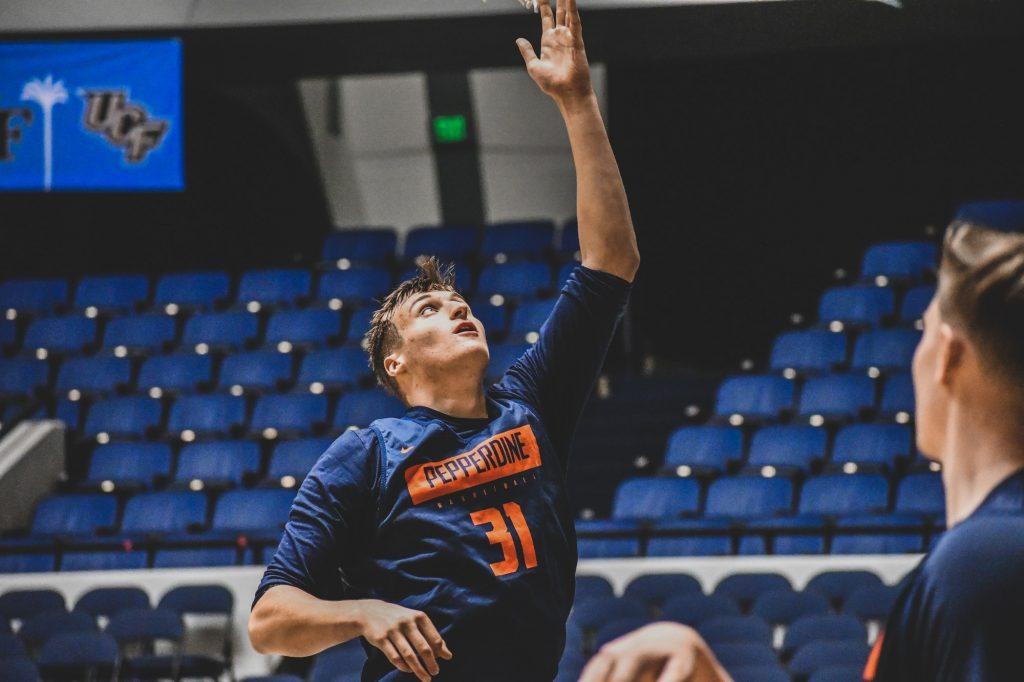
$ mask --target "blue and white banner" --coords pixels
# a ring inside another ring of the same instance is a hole
[[[178,39],[166,40],[0,44],[0,191],[183,190],[182,48]]]

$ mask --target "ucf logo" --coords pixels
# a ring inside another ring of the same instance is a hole
[[[167,132],[169,125],[168,121],[149,118],[148,112],[139,105],[128,101],[124,90],[84,90],[79,93],[85,100],[84,125],[87,130],[102,135],[110,144],[124,149],[127,162],[140,163],[149,152],[159,146]]]
[[[0,161],[8,161],[13,159],[12,143],[21,142],[22,130],[17,124],[18,118],[24,124],[32,124],[32,111],[27,108],[11,108],[7,109],[0,109]]]

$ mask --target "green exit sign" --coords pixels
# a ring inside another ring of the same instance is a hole
[[[447,115],[433,117],[433,128],[435,140],[440,144],[464,142],[468,136],[466,116],[462,115]]]

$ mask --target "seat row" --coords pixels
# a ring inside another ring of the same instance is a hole
[[[921,338],[920,331],[901,329],[868,330],[858,335],[855,343],[850,345],[847,333],[816,330],[788,332],[781,335],[774,341],[768,368],[788,378],[817,373],[825,373],[848,368],[853,371],[863,372],[874,378],[886,373],[909,370],[915,350]],[[849,350],[851,345],[853,350],[851,358]]]

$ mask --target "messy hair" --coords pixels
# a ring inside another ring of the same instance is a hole
[[[997,231],[967,222],[956,222],[947,229],[941,266],[939,270],[938,307],[943,319],[960,327],[981,349],[982,360],[994,373],[1012,380],[1018,385],[1024,385],[1024,235]]]
[[[387,373],[384,367],[384,359],[402,344],[402,338],[393,320],[394,313],[403,302],[413,295],[430,291],[456,291],[454,284],[454,268],[452,264],[443,265],[433,256],[419,259],[417,273],[412,277],[400,283],[385,297],[372,317],[370,326],[364,337],[364,344],[369,355],[369,365],[375,376],[378,384],[397,397],[402,398],[396,380]]]

